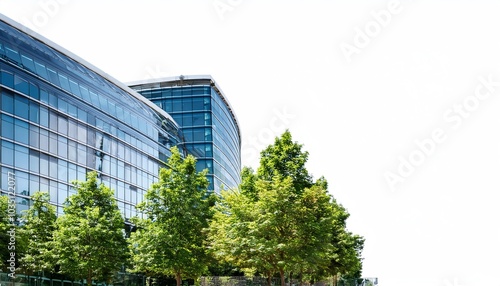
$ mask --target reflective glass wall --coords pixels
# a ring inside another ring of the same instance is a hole
[[[93,170],[99,171],[101,181],[114,190],[120,208],[127,219],[135,215],[135,205],[141,201],[147,189],[157,178],[159,168],[170,154],[169,148],[180,143],[177,125],[168,114],[157,108],[138,94],[93,70],[82,63],[46,44],[34,35],[29,35],[13,27],[19,25],[3,18],[0,24],[0,125],[1,129],[0,144],[1,191],[4,196],[8,191],[9,177],[14,176],[18,213],[30,206],[30,195],[39,190],[49,192],[51,201],[60,213],[65,199],[75,191],[70,187],[73,180],[84,180],[87,172]]]
[[[197,166],[200,171],[207,167],[209,171],[210,189],[219,192],[221,188],[236,188],[240,182],[241,160],[240,133],[237,120],[232,111],[229,104],[210,76],[204,77],[194,77],[175,79],[150,83],[131,84],[131,87],[155,103],[170,114],[181,127],[187,152],[195,156],[198,161]]]

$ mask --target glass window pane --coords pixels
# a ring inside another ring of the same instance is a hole
[[[183,114],[183,121],[182,126],[185,127],[192,126],[193,124],[193,116],[190,112],[189,114]]]
[[[197,97],[192,99],[192,110],[196,111],[197,110],[203,110],[204,108],[204,102],[202,97]]]
[[[50,156],[49,157],[49,176],[52,178],[57,179],[58,173],[58,169],[57,158]]]
[[[40,76],[47,80],[48,80],[48,75],[46,69],[44,65],[35,61],[35,65],[36,73]]]
[[[80,86],[80,90],[82,97],[83,100],[89,103],[91,102],[91,101],[88,89],[86,87]]]
[[[69,140],[68,143],[68,157],[70,161],[76,162],[77,160],[77,143],[71,140]]]
[[[180,99],[173,99],[172,102],[172,112],[178,112],[182,111],[182,100]]]
[[[67,135],[68,133],[68,120],[62,116],[58,118],[58,131],[62,134]]]
[[[204,141],[204,129],[194,129],[193,132],[193,141]]]
[[[12,49],[8,47],[5,47],[6,56],[13,61],[17,63],[21,63],[20,56],[18,52],[18,51]]]
[[[69,82],[70,84],[71,92],[79,97],[81,97],[80,90],[80,89],[77,83],[71,80]]]
[[[44,90],[40,90],[40,100],[45,103],[48,104],[49,100],[48,98],[49,98],[48,92]]]
[[[58,107],[58,100],[57,96],[53,93],[51,93],[53,92],[49,93],[49,105],[57,109]]]
[[[200,125],[204,125],[204,114],[202,113],[194,113],[193,116],[193,120],[192,125],[195,126]]]
[[[68,103],[68,112],[71,116],[76,117],[77,117],[77,110],[78,110],[76,106],[72,104]]]
[[[14,146],[11,142],[3,141],[2,142],[2,150],[1,154],[2,164],[4,165],[8,165],[13,166],[14,164]]]
[[[31,97],[36,99],[40,99],[39,89],[38,86],[34,85],[35,84],[30,83],[30,89],[29,87],[30,91],[29,92]]]
[[[68,163],[68,181],[70,182],[77,179],[77,166],[75,165],[76,164]]]
[[[26,122],[16,119],[15,122],[15,136],[14,136],[16,141],[25,144],[29,144],[29,124]]]
[[[64,90],[69,91],[70,91],[70,89],[69,82],[67,77],[61,74],[59,74],[59,80],[61,84],[61,86]]]
[[[52,154],[57,154],[57,135],[55,133],[49,132],[49,152]]]
[[[19,145],[15,145],[15,165],[17,168],[26,169],[26,171],[29,167],[29,161],[28,148]]]
[[[30,187],[29,185],[30,194],[32,194],[37,191],[43,191],[40,189],[39,178],[39,177],[35,175],[30,175]]]
[[[68,131],[69,137],[76,140],[78,135],[77,136],[78,130],[77,123],[75,121],[71,120],[69,120],[69,124]]]
[[[17,171],[16,172],[16,193],[22,195],[26,196],[29,195],[29,174],[25,172]]]
[[[2,137],[3,137],[14,140],[14,119],[10,116],[4,114],[3,113],[1,117],[2,121],[2,126],[1,131]]]
[[[49,127],[48,121],[49,123],[49,118],[48,113],[49,115],[47,108],[43,106],[40,106],[40,125],[41,125],[45,127]]]
[[[58,162],[58,179],[66,182],[68,178],[68,164],[66,161],[59,159]]]
[[[79,164],[85,165],[86,163],[86,147],[84,145],[78,144],[77,156],[77,160]]]
[[[204,110],[211,110],[211,102],[210,97],[205,97],[203,98],[204,104]]]
[[[78,127],[78,141],[83,142],[81,143],[86,143],[87,139],[87,131],[86,126],[79,124]]]
[[[68,141],[65,137],[59,136],[58,137],[58,151],[57,153],[59,157],[66,159],[68,156]]]
[[[49,151],[49,142],[48,131],[43,129],[40,129],[40,149],[47,152]]]
[[[78,118],[83,121],[87,122],[87,112],[81,109],[78,109]]]
[[[30,150],[29,153],[30,158],[29,159],[29,169],[31,172],[38,173],[39,171],[39,152],[34,150]]]
[[[49,113],[49,126],[51,130],[56,131],[57,131],[57,123],[58,125],[57,114],[55,112],[51,111]]]
[[[24,97],[16,95],[14,104],[15,109],[14,114],[25,119],[28,119],[29,116],[28,99]]]
[[[169,100],[163,100],[162,103],[162,107],[166,112],[170,112],[174,111],[172,109],[172,100],[168,99]]]
[[[90,90],[89,91],[90,97],[92,105],[94,105],[94,106],[98,107],[100,106],[99,99],[97,95],[97,94]]]
[[[30,58],[24,55],[21,55],[21,61],[24,67],[33,72],[35,72],[35,68],[34,61]]]
[[[211,117],[211,113],[207,113],[209,112],[205,113],[204,117],[205,123],[205,125],[211,125],[212,123]]]
[[[38,103],[33,101],[30,101],[29,104],[29,120],[32,122],[39,123],[39,110],[40,108]]]
[[[13,74],[10,73],[5,71],[1,71],[1,78],[2,84],[3,84],[9,87],[13,88],[14,86],[14,78]]]
[[[13,95],[9,92],[2,92],[1,95],[2,98],[1,101],[2,110],[9,113],[14,113],[14,95]]]
[[[205,128],[205,141],[212,141],[212,130],[209,128]]]
[[[30,143],[29,143],[31,147],[38,148],[39,146],[39,127],[38,127],[34,125],[30,125],[30,133],[29,137]]]
[[[27,81],[23,79],[16,75],[14,78],[14,86],[15,90],[27,95],[29,94],[29,85]]]
[[[183,101],[183,111],[191,111],[193,110],[192,105],[192,99],[190,98],[184,98]]]
[[[61,111],[66,113],[67,111],[67,102],[60,97],[58,97],[58,109]]]
[[[57,72],[47,67],[47,71],[49,76],[49,81],[58,86],[61,86],[59,80],[59,76],[58,78]]]

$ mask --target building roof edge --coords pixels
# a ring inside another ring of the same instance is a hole
[[[180,127],[171,116],[171,115],[132,89],[124,83],[116,79],[87,61],[45,37],[25,26],[21,24],[1,13],[0,14],[0,21],[5,22],[5,23],[39,41],[55,50],[60,53],[68,57],[89,69],[93,71],[97,74],[118,87],[131,95],[141,102],[145,104],[153,110],[169,119],[178,127]]]

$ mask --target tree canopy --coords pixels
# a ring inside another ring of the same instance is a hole
[[[87,285],[91,285],[93,280],[101,281],[109,283],[113,276],[122,266],[128,257],[127,244],[124,234],[124,220],[119,210],[112,191],[103,184],[98,184],[97,172],[88,172],[86,182],[76,181],[72,183],[77,193],[68,197],[63,207],[64,215],[57,218],[57,228],[54,234],[54,247],[57,251],[57,262],[62,272],[76,279],[86,279]]]
[[[53,246],[53,233],[56,228],[56,214],[55,207],[49,203],[49,194],[46,192],[36,192],[31,196],[32,203],[31,207],[23,214],[22,218],[24,224],[20,231],[26,244],[24,254],[21,260],[22,267],[29,271],[36,273],[46,270],[52,271],[55,265]]]
[[[345,209],[335,201],[328,191],[328,183],[323,176],[314,183],[305,166],[309,154],[302,150],[302,145],[293,141],[290,132],[286,131],[283,135],[261,153],[260,165],[256,173],[250,168],[243,168],[242,173],[242,182],[239,189],[223,192],[210,227],[210,243],[213,253],[219,258],[244,268],[259,272],[269,277],[277,273],[281,276],[281,285],[285,285],[285,273],[293,272],[302,280],[306,275],[308,279],[316,279],[330,275],[360,275],[361,265],[361,251],[364,240],[359,236],[354,235],[346,230],[345,222],[349,215]]]
[[[141,219],[136,219],[137,229],[131,236],[131,243],[132,261],[135,271],[161,275],[174,275],[179,286],[183,277],[196,278],[207,269],[209,258],[205,245],[207,224],[212,215],[211,207],[214,203],[215,195],[207,193],[208,181],[206,177],[207,170],[196,172],[196,159],[190,154],[184,160],[176,146],[171,149],[172,154],[167,163],[168,168],[161,168],[159,175],[159,181],[153,184],[146,194],[144,201],[138,205],[138,209],[144,213],[147,218]]]

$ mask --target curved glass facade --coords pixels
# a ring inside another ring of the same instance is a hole
[[[197,166],[200,171],[206,167],[209,171],[210,189],[218,193],[223,188],[236,188],[240,183],[241,161],[241,140],[238,122],[227,99],[210,76],[192,76],[186,77],[179,77],[140,83],[133,83],[129,86],[134,89],[169,113],[181,127],[186,151],[197,158]]]
[[[81,60],[32,32],[23,32],[18,24],[2,16],[0,20],[0,88],[1,98],[0,107],[1,145],[0,160],[2,193],[7,193],[9,176],[15,176],[18,212],[28,208],[30,203],[30,194],[39,190],[50,192],[50,202],[57,206],[58,213],[62,213],[62,205],[67,196],[72,194],[71,180],[85,180],[86,171],[99,170],[101,181],[114,190],[120,208],[127,219],[135,215],[135,205],[141,200],[152,182],[157,181],[158,169],[170,155],[169,148],[181,144],[177,125],[168,114],[132,90]]]

